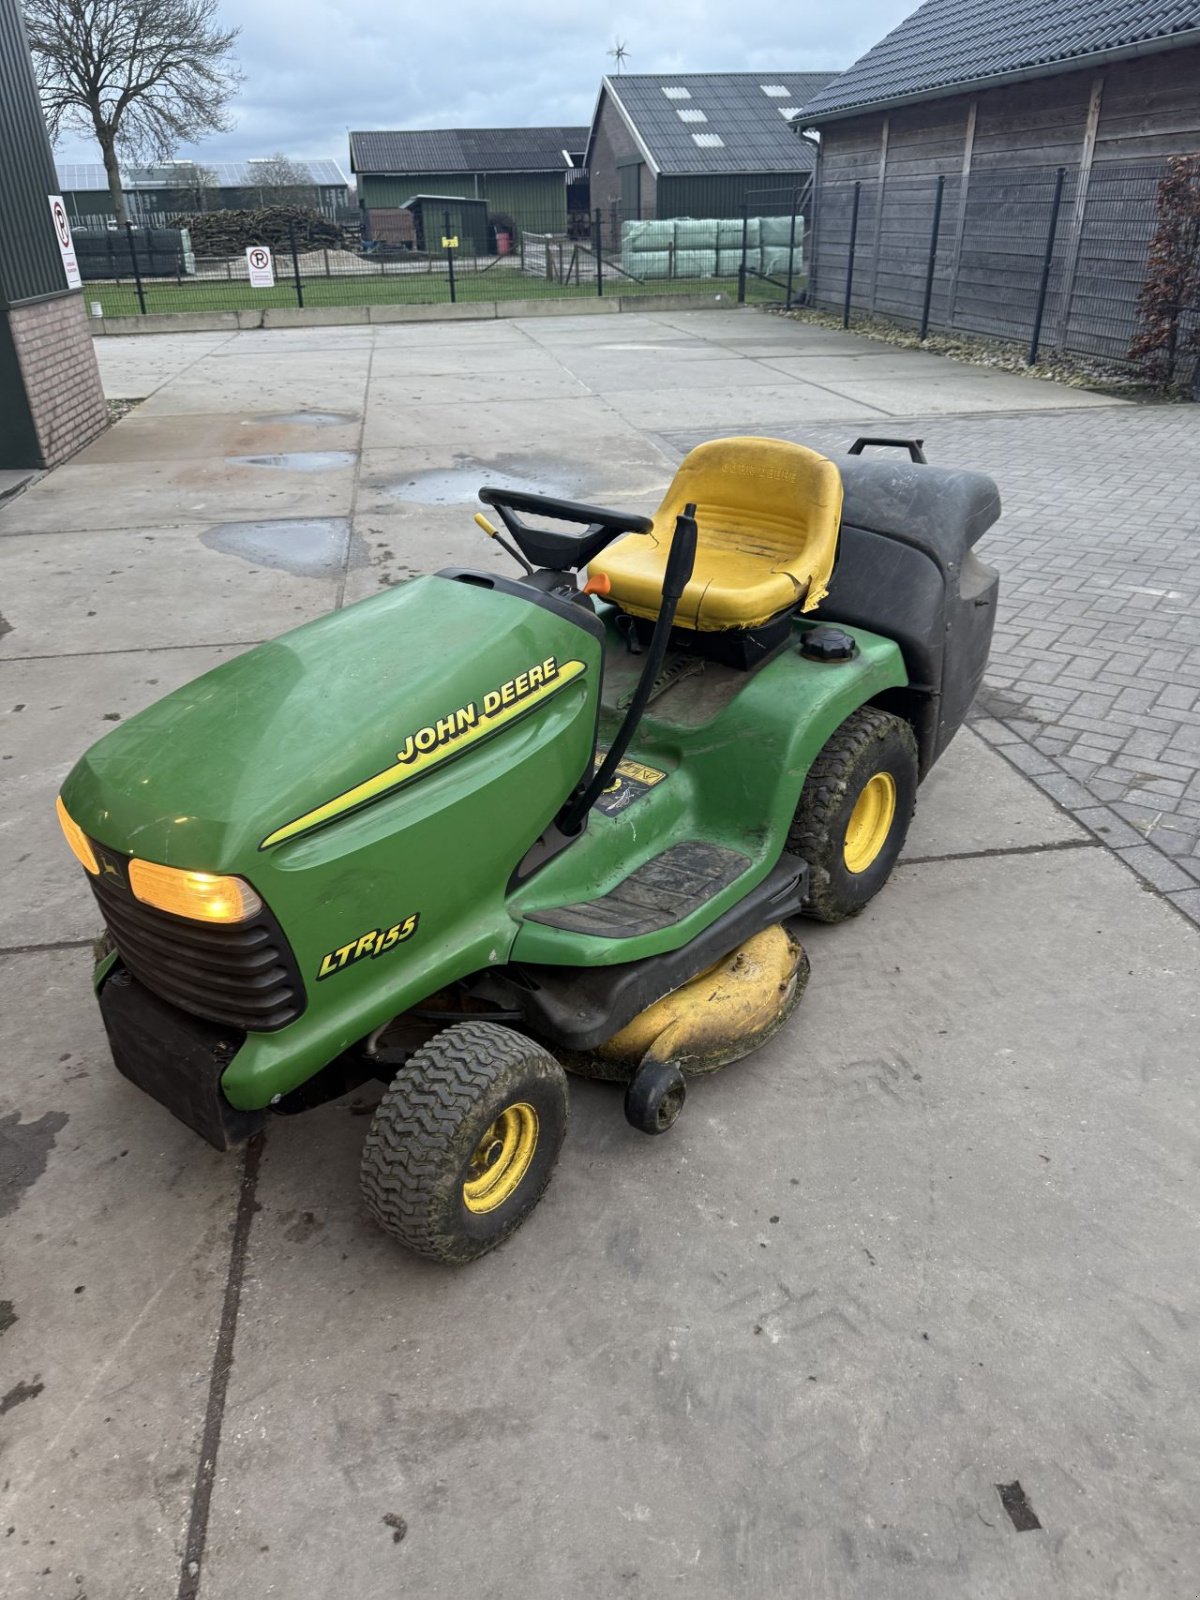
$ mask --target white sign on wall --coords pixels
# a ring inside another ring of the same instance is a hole
[[[275,279],[271,252],[269,248],[261,246],[247,247],[245,252],[249,271],[249,280],[252,287],[270,288],[274,287]]]
[[[63,200],[60,196],[50,195],[49,200],[56,236],[62,257],[66,279],[69,288],[76,289],[81,287],[81,277],[79,271],[70,228]]]

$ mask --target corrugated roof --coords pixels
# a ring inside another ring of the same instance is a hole
[[[793,131],[789,119],[834,76],[828,72],[787,72],[775,68],[760,73],[675,74],[621,74],[604,78],[596,117],[606,96],[612,99],[655,170],[666,175],[809,171],[813,164],[814,150]]]
[[[127,190],[168,188],[180,177],[180,168],[187,169],[194,165],[214,173],[217,187],[236,188],[253,188],[262,181],[261,170],[266,158],[255,162],[177,162],[144,167],[121,167],[122,186]],[[55,161],[62,191],[108,191],[106,170],[101,163],[76,163]],[[348,180],[337,162],[329,159],[290,162],[308,173],[307,183],[321,187],[346,187]]]
[[[931,97],[995,79],[1044,75],[1107,53],[1137,53],[1137,48],[1200,32],[1200,0],[1019,0],[927,0],[923,5],[801,109],[804,121],[816,122],[857,109]]]
[[[566,150],[576,159],[585,147],[588,129],[577,127],[536,127],[526,128],[366,131],[350,132],[351,169],[357,173],[389,175],[437,173],[536,172],[567,169]]]

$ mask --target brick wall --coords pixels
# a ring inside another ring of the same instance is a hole
[[[13,308],[7,314],[12,339],[26,389],[43,464],[50,468],[68,458],[95,437],[107,425],[107,413],[96,357],[80,295],[72,294]]]
[[[602,101],[590,162],[591,205],[604,208],[620,204],[622,189],[618,160],[635,157],[644,163],[642,153],[620,114],[605,94]],[[639,173],[642,218],[653,218],[655,214],[655,181],[653,173],[643,163]]]

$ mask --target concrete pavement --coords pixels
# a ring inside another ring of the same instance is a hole
[[[274,1125],[252,1161],[214,1154],[114,1073],[87,982],[94,907],[52,819],[53,792],[77,753],[112,723],[249,643],[447,560],[487,560],[470,520],[474,487],[489,475],[613,503],[652,504],[686,439],[707,429],[900,431],[912,416],[946,431],[939,459],[987,458],[1027,406],[1029,431],[1103,428],[1144,412],[1006,375],[947,368],[843,336],[742,312],[117,339],[99,345],[111,393],[148,398],[94,447],[0,509],[4,577],[2,818],[10,887],[0,911],[0,988],[8,1045],[0,1102],[0,1208],[7,1239],[0,1302],[0,1579],[16,1600],[446,1595],[788,1597],[842,1600],[1023,1600],[1030,1595],[1192,1600],[1200,1584],[1196,1157],[1200,1124],[1195,1059],[1200,938],[1179,911],[1001,752],[995,717],[962,734],[924,788],[903,866],[862,918],[834,929],[802,924],[814,977],[794,1021],[756,1056],[697,1086],[672,1135],[652,1142],[627,1129],[611,1087],[573,1081],[572,1129],[546,1202],[506,1248],[459,1275],[405,1257],[362,1218],[354,1184],[370,1093]],[[1019,1533],[996,1490],[1017,1481],[1041,1527]]]

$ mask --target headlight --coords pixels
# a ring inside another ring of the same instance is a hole
[[[253,917],[262,910],[262,900],[250,885],[240,878],[174,868],[134,859],[129,862],[129,885],[136,898],[167,913],[193,920],[221,923],[238,923]]]
[[[60,796],[56,800],[56,812],[66,840],[73,854],[89,874],[98,877],[100,869],[89,839],[69,815]]]

